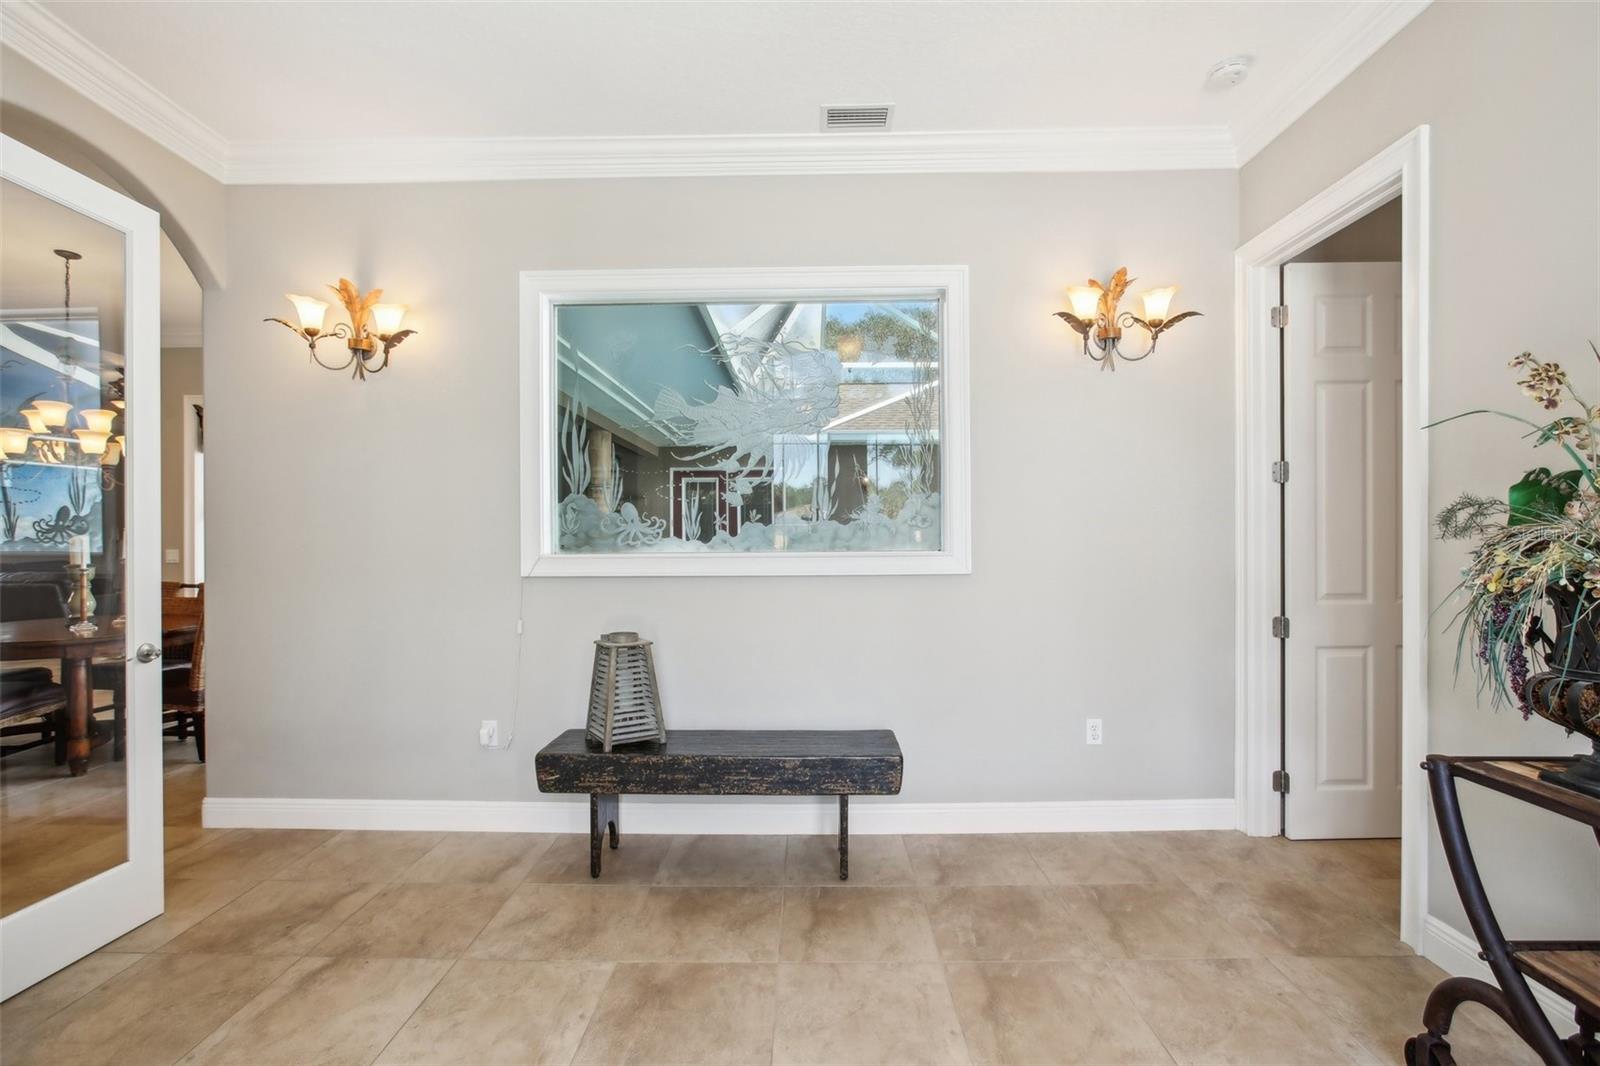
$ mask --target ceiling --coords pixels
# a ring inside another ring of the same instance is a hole
[[[143,129],[228,181],[403,180],[439,176],[564,176],[609,162],[621,172],[754,172],[744,161],[765,154],[766,172],[941,169],[1110,169],[1096,164],[1233,166],[1253,154],[1424,8],[1425,0],[1276,2],[1022,3],[287,3],[51,2],[4,4],[6,42],[65,79],[139,117]],[[819,133],[822,104],[894,103],[892,134]],[[1207,86],[1210,67],[1237,54],[1253,59],[1248,80],[1227,90]]]

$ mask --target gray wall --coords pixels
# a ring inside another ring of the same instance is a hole
[[[1233,596],[1231,263],[1238,229],[1234,172],[627,180],[364,187],[237,187],[228,189],[228,286],[206,298],[210,791],[213,796],[536,799],[531,757],[554,732],[580,723],[594,635],[626,627],[654,638],[670,718],[676,727],[894,727],[907,754],[905,801],[1221,798],[1232,794]],[[974,574],[961,577],[518,580],[517,271],[525,269],[946,263],[971,265]],[[392,369],[364,384],[311,367],[292,336],[260,319],[287,310],[281,296],[345,275],[411,304],[416,335],[397,351]],[[1181,282],[1180,305],[1207,313],[1172,333],[1150,361],[1101,374],[1057,319],[1065,285],[1125,264],[1146,283]],[[510,719],[514,692],[520,700],[514,747],[489,753],[475,744],[480,718]],[[1084,746],[1084,717],[1105,719],[1105,746]],[[520,681],[515,678],[517,611],[528,617]],[[762,218],[762,227],[726,226],[727,218]]]
[[[1429,402],[1433,418],[1484,406],[1530,413],[1505,362],[1525,348],[1580,368],[1594,379],[1587,339],[1600,337],[1600,116],[1596,56],[1600,8],[1592,4],[1435,4],[1241,170],[1240,238],[1249,238],[1421,123],[1432,126],[1431,355]],[[1506,924],[1523,936],[1600,932],[1600,861],[1589,831],[1469,789],[1464,801],[1491,890]],[[1436,613],[1429,660],[1431,746],[1442,752],[1552,752],[1577,748],[1554,726],[1478,705],[1470,678],[1455,681],[1449,607]],[[1482,422],[1436,430],[1430,442],[1430,503],[1436,510],[1463,490],[1497,494],[1535,462],[1516,430]],[[1430,912],[1466,929],[1446,867],[1436,849],[1430,867]],[[1429,587],[1434,603],[1446,600],[1464,558],[1459,545],[1435,545]]]
[[[183,434],[188,414],[183,405],[184,395],[203,395],[202,352],[197,348],[163,348],[161,355],[162,538],[163,556],[163,580],[180,581],[184,579],[183,553],[185,548],[184,507],[184,472]],[[178,564],[165,562],[165,550],[175,548],[180,552]]]

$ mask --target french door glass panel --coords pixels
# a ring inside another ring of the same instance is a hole
[[[158,220],[152,211],[7,138],[0,159],[0,559],[0,660],[5,700],[0,739],[0,994],[9,996],[161,912],[161,767],[159,663],[141,664],[131,652],[142,642],[161,647],[159,593]]]

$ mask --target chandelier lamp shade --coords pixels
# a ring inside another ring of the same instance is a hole
[[[305,341],[312,359],[326,369],[339,371],[353,368],[351,377],[362,380],[387,368],[392,350],[416,331],[400,328],[408,305],[380,302],[384,290],[374,289],[364,295],[350,280],[341,278],[337,285],[328,285],[345,307],[349,321],[336,323],[330,330],[325,327],[329,303],[308,296],[285,294],[293,306],[296,322],[274,317],[265,319],[289,328]],[[346,361],[337,365],[324,361],[317,351],[318,343],[330,337],[343,339],[349,355]]]
[[[69,399],[56,400],[35,395],[14,412],[4,414],[0,427],[0,463],[6,462],[102,468],[103,479],[109,479],[124,454],[125,439],[115,425],[122,412],[107,408],[75,408]],[[69,396],[74,373],[79,369],[79,360],[73,350],[71,264],[83,258],[79,252],[57,248],[53,253],[63,261],[63,333],[61,350],[58,355],[61,396]],[[121,379],[102,381],[112,406],[121,406]]]
[[[1120,303],[1133,281],[1124,267],[1118,269],[1106,285],[1092,278],[1084,286],[1068,286],[1067,297],[1071,310],[1055,312],[1082,338],[1084,353],[1100,364],[1102,369],[1114,370],[1116,359],[1132,362],[1140,361],[1152,354],[1161,335],[1183,320],[1201,315],[1197,310],[1171,314],[1171,306],[1178,287],[1170,286],[1152,289],[1140,294],[1144,317],[1120,309]],[[1143,330],[1147,336],[1146,348],[1137,354],[1126,354],[1121,347],[1124,331],[1134,327]]]

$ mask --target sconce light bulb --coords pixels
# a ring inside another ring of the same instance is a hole
[[[370,308],[373,333],[382,338],[387,338],[400,331],[402,321],[408,309],[408,305],[379,303]]]
[[[284,294],[294,307],[302,332],[308,336],[314,336],[321,333],[329,305],[325,302],[309,297],[293,294]]]
[[[1178,289],[1177,285],[1149,290],[1142,294],[1142,300],[1145,313],[1145,319],[1153,325],[1158,324],[1168,318],[1172,301]]]
[[[1085,322],[1093,323],[1097,317],[1100,294],[1099,290],[1085,286],[1069,286],[1066,291],[1073,315]]]

